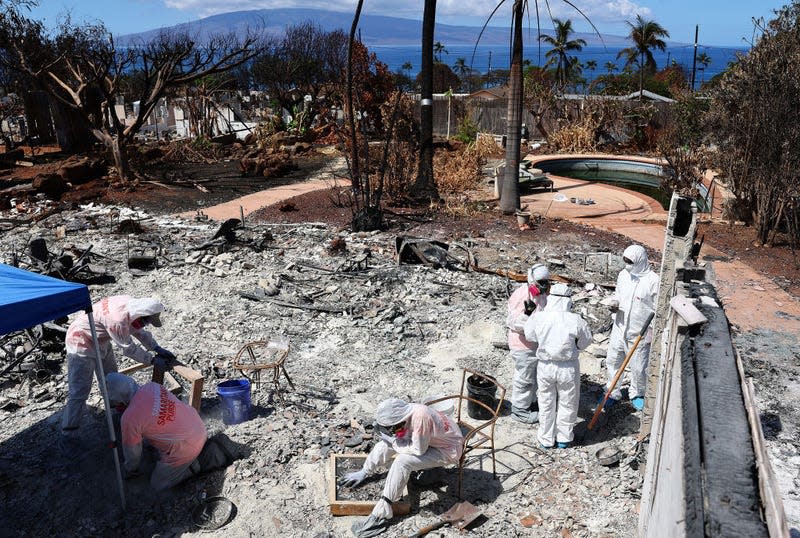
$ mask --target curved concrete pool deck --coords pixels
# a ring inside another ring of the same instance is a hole
[[[659,202],[652,198],[643,194],[612,185],[575,179],[549,174],[556,192],[551,192],[540,189],[529,192],[521,191],[521,205],[531,212],[540,214],[544,217],[568,219],[626,235],[639,242],[659,250],[663,249],[664,229],[668,212],[662,208]],[[596,154],[587,155],[559,154],[530,156],[526,157],[535,168],[540,161],[555,159],[582,158],[612,158],[616,160],[627,160],[661,164],[654,159]],[[571,202],[572,197],[578,200],[592,200],[594,204],[586,205]],[[567,201],[556,201],[557,194],[562,194],[567,197]]]

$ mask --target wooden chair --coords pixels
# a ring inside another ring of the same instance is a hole
[[[280,377],[282,373],[293,390],[296,390],[294,385],[287,372],[284,364],[289,352],[289,346],[288,342],[276,340],[260,340],[246,343],[238,352],[233,361],[233,367],[237,369],[257,387],[262,383],[260,376],[262,370],[272,370],[272,380],[276,393],[282,404],[285,404],[280,384]]]
[[[504,400],[506,389],[493,378],[481,372],[465,368],[463,369],[460,393],[445,396],[426,402],[430,407],[442,402],[453,401],[456,422],[464,435],[462,455],[458,463],[458,475],[457,496],[461,498],[463,471],[468,454],[475,450],[489,450],[491,454],[493,478],[496,478],[496,465],[494,435],[494,428]],[[497,389],[496,398],[496,403],[493,408],[486,403],[471,397],[466,389],[468,376],[496,385]],[[471,404],[477,407],[477,411],[482,411],[490,417],[486,419],[474,419],[468,416],[466,407]]]

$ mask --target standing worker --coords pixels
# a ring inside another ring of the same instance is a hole
[[[99,349],[95,349],[87,313],[80,313],[70,325],[65,339],[67,355],[68,383],[69,396],[62,420],[62,432],[67,439],[76,437],[85,403],[90,393],[96,366],[96,355],[99,351],[105,373],[118,371],[113,345],[119,347],[124,355],[144,364],[166,369],[175,356],[169,351],[159,346],[152,334],[143,328],[148,325],[162,327],[160,315],[164,310],[164,304],[153,298],[135,298],[123,295],[104,298],[92,306]],[[136,338],[144,347],[134,342],[132,337]]]
[[[623,253],[624,268],[618,275],[615,293],[611,302],[611,309],[614,314],[614,321],[607,351],[606,362],[608,380],[606,388],[607,391],[624,359],[642,329],[650,314],[654,312],[659,284],[659,276],[651,270],[646,251],[642,246],[634,244],[626,248]],[[630,378],[629,397],[633,406],[639,410],[643,409],[646,383],[646,374],[652,334],[649,330],[646,338],[640,342],[630,361]],[[612,405],[621,398],[620,384],[616,384],[605,406]]]
[[[399,500],[412,472],[458,463],[462,454],[463,434],[453,418],[424,404],[409,403],[397,398],[391,398],[379,403],[376,412],[377,425],[387,428],[391,435],[380,431],[380,440],[369,453],[361,470],[345,475],[343,483],[346,487],[356,487],[369,476],[390,465],[382,495],[369,517],[355,532],[360,537],[373,536],[383,531],[393,515],[391,503]]]
[[[517,421],[528,424],[536,423],[539,419],[537,398],[536,355],[536,343],[528,341],[524,334],[524,325],[531,315],[542,310],[547,303],[547,294],[550,288],[550,272],[544,264],[537,264],[528,269],[527,284],[519,287],[509,298],[507,323],[508,331],[508,344],[511,357],[514,363],[514,372],[512,380],[512,393],[511,397],[512,409],[511,418]]]
[[[547,449],[556,445],[560,448],[568,448],[574,437],[573,429],[577,419],[580,395],[580,370],[579,353],[592,342],[592,333],[587,323],[578,314],[572,313],[571,291],[565,283],[552,286],[546,307],[526,322],[524,332],[529,341],[537,343],[537,368],[539,411],[539,425],[537,435],[541,447]]]
[[[109,399],[112,406],[122,414],[120,419],[124,466],[126,478],[132,478],[141,474],[142,450],[145,441],[159,452],[159,458],[150,477],[150,485],[157,491],[163,491],[197,474],[225,467],[236,458],[223,441],[224,436],[216,436],[207,440],[207,430],[197,411],[191,406],[181,401],[160,384],[149,382],[140,387],[131,377],[117,373],[111,373],[106,376]]]

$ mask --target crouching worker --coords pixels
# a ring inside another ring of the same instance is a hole
[[[151,475],[150,482],[153,489],[159,491],[168,489],[195,475],[228,466],[236,458],[218,436],[207,440],[207,430],[197,411],[180,400],[161,385],[151,382],[139,387],[131,377],[117,373],[111,373],[106,376],[108,395],[111,406],[121,413],[121,441],[123,449],[125,477],[130,478],[140,475],[143,443],[147,442],[158,451],[159,458]]]
[[[165,370],[175,358],[171,352],[161,347],[150,332],[144,328],[148,326],[162,327],[160,315],[164,310],[164,304],[153,298],[136,298],[123,295],[104,298],[92,306],[96,330],[98,348],[96,349],[92,336],[88,316],[84,313],[79,314],[69,326],[65,341],[67,355],[68,387],[69,396],[62,420],[62,432],[66,438],[76,438],[85,404],[91,390],[96,366],[96,354],[100,355],[104,373],[118,372],[114,348],[118,348],[124,355],[146,365],[154,365]]]
[[[345,487],[356,487],[370,475],[380,471],[389,464],[389,469],[382,495],[368,519],[362,524],[357,524],[353,529],[356,536],[363,537],[373,536],[382,532],[393,515],[391,503],[399,500],[412,472],[459,463],[462,451],[463,435],[454,419],[424,404],[408,403],[398,398],[391,398],[379,403],[376,412],[376,420],[379,425],[388,429],[391,435],[383,432],[379,434],[381,438],[369,454],[361,470],[346,475],[343,482]]]
[[[537,435],[541,447],[547,449],[556,445],[560,448],[567,448],[574,438],[573,429],[577,419],[580,394],[580,373],[579,352],[592,342],[592,333],[587,323],[578,314],[572,313],[571,289],[565,284],[556,284],[551,290],[544,310],[529,318],[524,327],[525,339],[537,343],[537,371],[539,411],[539,425]]]

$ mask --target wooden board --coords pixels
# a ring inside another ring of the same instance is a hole
[[[350,454],[331,454],[327,476],[328,480],[329,502],[331,514],[335,516],[348,515],[362,515],[366,516],[371,513],[382,493],[385,472],[379,479],[367,480],[359,487],[353,489],[342,487],[339,483],[347,473],[361,469],[366,458],[366,454],[348,453]],[[392,508],[394,515],[406,515],[410,513],[410,504],[407,500],[408,492],[404,490],[402,500],[392,503]]]
[[[175,395],[182,391],[182,387],[172,375],[175,374],[184,379],[190,384],[190,392],[188,402],[194,408],[199,411],[202,398],[202,393],[204,381],[204,377],[201,372],[192,369],[180,364],[174,366],[170,372],[166,372],[153,368],[152,381],[162,384]],[[138,363],[120,370],[120,374],[130,375],[135,372],[147,368],[151,368],[151,366]]]

